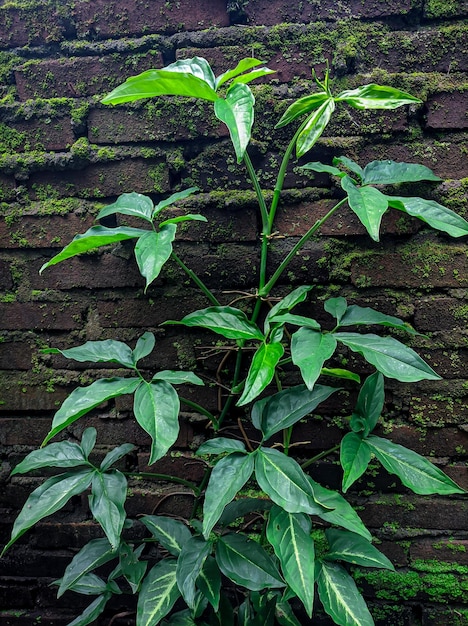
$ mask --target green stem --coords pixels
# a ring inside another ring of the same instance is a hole
[[[301,465],[301,468],[304,469],[308,467],[312,464],[325,457],[340,449],[340,444],[337,444],[337,445],[323,452],[318,454],[307,461]]]
[[[329,218],[333,213],[347,201],[347,196],[339,202],[322,218],[315,223],[301,238],[295,245],[281,263],[270,279],[259,292],[259,296],[267,296],[290,262],[301,249],[304,245],[315,233]]]
[[[250,157],[247,152],[245,152],[243,158],[245,164],[250,178],[254,188],[259,206],[262,219],[263,230],[266,230],[268,227],[268,213],[263,193],[256,173],[252,163]]]
[[[198,494],[201,489],[191,482],[178,477],[164,474],[145,472],[122,472],[127,476],[131,476],[147,478],[151,478],[166,482],[171,482],[183,485],[188,487],[193,490],[195,494]]]
[[[209,411],[200,405],[194,402],[180,396],[179,397],[180,402],[184,404],[193,409],[199,413],[207,417],[213,424],[214,429],[217,430],[217,418]]]
[[[284,453],[287,457],[288,456],[290,443],[293,430],[292,426],[289,427],[283,430],[283,443]]]
[[[174,251],[171,255],[176,262],[200,289],[214,306],[221,306],[220,302],[217,299],[211,291],[195,273],[189,268],[185,264],[176,254]]]
[[[237,385],[239,380],[242,361],[242,352],[243,342],[238,342],[240,343],[239,348],[236,355],[236,360],[234,372],[232,380],[232,386],[233,388]],[[233,394],[229,395],[217,421],[217,428],[214,429],[218,431],[226,416],[229,411],[234,400],[235,396]]]
[[[192,509],[190,519],[194,519],[201,497],[201,496],[207,485],[211,474],[212,468],[208,466],[205,471],[203,478],[197,491],[194,503]]]

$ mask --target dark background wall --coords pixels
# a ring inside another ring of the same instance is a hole
[[[445,181],[416,190],[466,216],[468,181],[467,0],[351,0],[343,2],[324,0],[257,0],[230,2],[223,0],[72,0],[0,0],[0,406],[0,540],[6,542],[14,519],[39,476],[7,478],[12,467],[43,440],[57,406],[75,386],[109,373],[38,353],[43,346],[69,347],[91,339],[118,338],[132,343],[147,328],[157,333],[158,349],[147,368],[193,367],[199,358],[208,382],[216,380],[219,355],[206,358],[214,339],[178,329],[160,329],[159,323],[208,304],[171,264],[146,295],[127,245],[72,261],[39,275],[37,269],[75,235],[92,225],[97,209],[123,192],[136,191],[157,197],[196,184],[203,193],[187,205],[209,217],[210,224],[182,230],[177,251],[227,303],[232,296],[220,291],[251,289],[258,259],[259,223],[251,193],[235,163],[226,133],[205,106],[189,102],[147,102],[112,109],[99,104],[100,97],[130,75],[192,55],[206,56],[218,74],[249,54],[263,59],[278,73],[254,88],[258,105],[251,154],[267,188],[289,131],[272,131],[289,98],[310,92],[310,66],[321,72],[329,61],[336,90],[374,81],[407,89],[424,101],[424,105],[383,114],[341,111],[308,159],[326,161],[343,153],[362,164],[379,157],[425,163]],[[357,221],[344,209],[302,253],[285,277],[279,292],[299,282],[313,282],[318,299],[341,293],[354,302],[400,316],[426,335],[411,342],[445,380],[404,386],[388,381],[383,427],[392,439],[429,456],[461,485],[468,489],[468,381],[467,376],[468,262],[466,244],[425,230],[421,224],[392,213],[386,217],[382,244],[369,243]],[[357,487],[352,496],[362,516],[400,571],[399,575],[377,573],[360,579],[378,624],[449,626],[468,624],[468,504],[464,498],[424,498],[409,494],[376,468]],[[84,496],[25,536],[0,563],[0,623],[9,626],[59,626],[78,613],[79,600],[66,597],[57,602],[48,583],[60,576],[72,553],[100,531],[89,520]],[[273,241],[273,261],[281,256],[331,204],[337,193],[326,176],[309,179],[290,169],[277,228],[284,237]],[[149,440],[131,419],[130,404],[120,400],[71,426],[67,436],[77,438],[86,425],[97,425],[99,450],[129,440],[139,447],[129,466],[145,470]],[[296,436],[307,443],[297,452],[304,457],[339,442],[341,423],[355,397],[347,390],[338,403],[327,405]],[[184,512],[192,500],[169,485],[132,484],[126,510],[133,516],[143,512]],[[199,461],[191,457],[191,443],[204,437],[204,427],[186,413],[175,453],[157,464],[155,471],[173,471],[197,480],[203,471]],[[334,488],[339,485],[340,470],[333,459],[317,466],[313,476]],[[217,409],[217,386],[209,385],[200,393],[212,411]],[[125,607],[116,603],[102,624]],[[324,317],[318,306],[311,306],[309,313]]]

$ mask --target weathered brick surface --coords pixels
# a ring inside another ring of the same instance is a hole
[[[463,129],[468,128],[468,116],[465,114],[468,107],[468,92],[456,92],[452,93],[443,93],[431,98],[428,102],[427,127],[433,129]]]

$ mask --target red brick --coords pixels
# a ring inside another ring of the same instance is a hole
[[[16,195],[15,191],[16,187],[15,179],[11,176],[3,175],[5,174],[0,174],[0,201],[6,201],[15,199]]]
[[[96,0],[92,4],[83,0],[75,2],[74,19],[79,37],[96,36],[100,38],[155,33],[168,33],[183,30],[196,30],[229,25],[229,21],[224,0],[206,0],[202,3],[194,3],[189,0],[171,0],[169,4],[164,0],[128,0],[124,3],[117,0]]]
[[[452,330],[456,328],[462,328],[466,327],[466,321],[464,316],[465,306],[462,300],[452,298],[431,296],[426,298],[414,301],[415,306],[414,317],[415,326],[420,332]]]
[[[0,235],[1,247],[9,249],[17,249],[24,248],[27,241],[27,248],[61,248],[72,240],[76,234],[84,232],[95,224],[92,215],[79,215],[78,212],[65,215],[49,215],[27,214],[7,224],[0,220]]]
[[[9,341],[0,342],[0,370],[29,370],[31,367],[32,351],[30,346],[24,342],[14,341],[16,342]]]
[[[43,60],[21,66],[15,71],[17,89],[20,100],[26,100],[39,97],[84,97],[107,92],[126,80],[129,76],[138,74],[146,70],[163,66],[162,56],[159,54],[125,55],[97,57],[83,57],[64,59]]]
[[[454,562],[461,565],[468,565],[468,540],[449,538],[441,538],[439,539],[414,541],[410,546],[410,556],[412,560],[434,560],[446,562]]]
[[[439,428],[429,428],[424,433],[412,426],[392,426],[391,436],[391,440],[424,456],[428,456],[435,453],[439,457],[458,457],[460,449],[468,447],[468,434],[459,429],[451,427]]]
[[[46,0],[43,4],[37,4],[29,8],[4,8],[0,6],[0,48],[30,45],[37,45],[59,41],[64,39],[66,31],[66,25],[64,20],[54,9]]]
[[[120,195],[125,192],[152,193],[156,190],[161,193],[169,190],[169,184],[167,167],[159,161],[141,159],[137,158],[120,162],[113,162],[101,165],[91,165],[83,170],[69,170],[65,172],[39,172],[32,174],[28,182],[31,195],[34,198],[42,195],[44,189],[52,188],[52,192],[62,197],[76,196],[86,198],[101,198]]]
[[[11,303],[0,303],[0,324],[3,330],[33,329],[50,330],[50,329],[63,330],[69,330],[81,328],[82,324],[82,316],[84,312],[84,306],[76,304],[61,303],[27,303],[13,302]]]
[[[18,374],[14,380],[10,375],[2,374],[0,382],[0,395],[2,402],[0,406],[0,412],[9,414],[13,411],[22,411],[27,412],[44,411],[55,412],[58,407],[68,394],[63,388],[55,387],[53,391],[47,391],[45,384],[31,384],[26,380],[18,380]],[[50,428],[51,421],[37,418],[30,420],[26,418],[6,422],[3,417],[1,423],[5,425],[6,432],[0,435],[0,441],[4,440],[5,445],[40,445]]]
[[[67,117],[58,117],[54,118],[37,118],[33,120],[11,123],[9,125],[23,135],[23,139],[13,152],[20,152],[26,150],[63,150],[70,146],[75,140],[71,124],[71,118]]]
[[[415,395],[410,402],[409,413],[410,419],[415,423],[432,424],[440,426],[451,424],[457,424],[462,425],[467,423],[468,419],[468,398],[451,397],[450,391],[446,391],[446,399],[437,399],[437,394],[432,394],[432,396],[427,396],[422,393],[420,397]],[[438,450],[437,444],[431,449]]]
[[[427,115],[427,127],[430,129],[445,129],[449,130],[456,129],[464,129],[468,128],[468,116],[466,112],[468,108],[468,91],[464,92],[442,93],[429,99],[427,103],[428,112]]]
[[[5,262],[0,260],[0,289],[11,289],[13,286],[13,282],[10,270],[9,264]],[[0,225],[1,228],[1,222]]]

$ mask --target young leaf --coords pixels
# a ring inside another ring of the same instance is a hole
[[[288,107],[275,127],[278,128],[285,126],[298,117],[316,110],[322,106],[329,100],[329,95],[325,92],[319,92],[300,98]]]
[[[93,471],[90,469],[82,469],[74,472],[70,472],[51,477],[31,493],[15,521],[10,540],[4,548],[1,554],[3,555],[7,549],[29,529],[39,521],[59,510],[75,495],[79,495],[89,487],[92,481]]]
[[[435,372],[423,361],[419,355],[406,345],[391,337],[383,337],[373,334],[343,333],[335,333],[335,338],[353,351],[359,353],[387,377],[396,379],[402,382],[414,382],[422,380],[439,380],[440,376]]]
[[[71,243],[66,246],[61,252],[56,255],[41,267],[39,273],[42,273],[46,268],[79,254],[85,252],[110,244],[134,238],[140,237],[148,232],[147,230],[127,227],[109,228],[101,226],[94,226],[83,234],[75,236]]]
[[[61,597],[66,590],[70,589],[85,575],[100,566],[116,558],[116,552],[112,548],[109,542],[106,538],[99,538],[90,541],[76,554],[68,565],[60,582],[60,586],[56,597]]]
[[[126,443],[119,446],[110,451],[104,458],[101,463],[100,467],[100,471],[103,472],[107,471],[112,465],[129,453],[135,449],[135,445]]]
[[[145,291],[152,282],[156,279],[164,265],[170,257],[172,253],[172,246],[176,233],[176,224],[168,224],[160,228],[159,232],[149,231],[139,238],[135,246],[135,257],[141,274],[146,280],[146,284]]]
[[[346,174],[336,167],[321,163],[322,162],[310,162],[300,167],[300,169],[309,170],[314,171],[320,173],[327,173],[336,176],[342,177]]]
[[[309,318],[305,316],[288,313],[279,314],[269,321],[271,324],[278,325],[290,324],[298,326],[302,326],[316,330],[321,330],[320,324],[316,320]],[[270,325],[265,322],[265,333],[266,331],[266,327]],[[269,337],[272,338],[273,334],[272,332]]]
[[[154,208],[152,216],[153,219],[159,213],[164,209],[169,206],[177,202],[186,198],[200,189],[197,187],[191,187],[187,189],[180,192],[174,193],[164,200],[160,201]]]
[[[96,443],[97,435],[97,430],[93,427],[87,427],[83,432],[81,440],[81,448],[87,460]]]
[[[321,385],[315,385],[313,390],[309,390],[305,385],[299,385],[282,391],[269,397],[263,404],[257,403],[253,406],[252,415],[261,408],[260,426],[265,440],[269,439],[274,434],[293,425],[310,413],[338,389]]]
[[[321,602],[327,614],[331,616],[335,623],[341,626],[374,626],[374,622],[362,596],[358,590],[352,578],[343,567],[335,563],[323,561],[319,569],[317,577],[318,591]]]
[[[232,80],[232,84],[240,83],[245,84],[249,83],[256,79],[277,72],[274,70],[272,70],[266,67],[262,67],[252,71],[245,74],[240,75],[236,77]]]
[[[68,626],[86,626],[90,624],[96,620],[103,612],[109,599],[111,598],[112,594],[108,592],[104,594],[97,597],[82,613],[82,614],[69,623]]]
[[[138,598],[137,611],[137,626],[153,626],[161,621],[171,610],[177,600],[181,595],[177,585],[176,576],[177,561],[170,559],[163,559],[156,564],[148,573],[143,580]]]
[[[363,178],[362,183],[366,185],[371,184],[385,185],[390,184],[396,184],[408,182],[415,182],[425,180],[439,182],[443,180],[437,176],[427,167],[423,165],[411,163],[397,162],[390,160],[383,161],[373,161],[367,164],[363,171]]]
[[[387,196],[390,207],[403,211],[409,215],[417,218],[428,224],[432,227],[448,234],[453,237],[459,237],[468,235],[468,221],[456,213],[432,200],[428,200],[417,197],[409,197]]]
[[[215,115],[220,120],[225,123],[229,131],[232,143],[234,147],[238,164],[242,161],[245,152],[251,137],[251,131],[254,119],[254,106],[255,100],[250,88],[246,85],[241,83],[237,83],[229,88],[225,99],[219,98],[215,101],[214,106]]]
[[[356,565],[388,569],[393,571],[394,567],[390,560],[366,539],[354,533],[347,530],[327,529],[325,532],[329,546],[329,550],[324,558],[330,561],[344,561]]]
[[[159,223],[159,228],[161,229],[165,226],[171,224],[177,224],[182,222],[191,221],[196,221],[207,222],[206,217],[200,214],[186,214],[178,216],[171,218],[169,218]]]
[[[52,423],[52,428],[42,443],[42,447],[57,434],[81,417],[104,402],[112,398],[119,396],[133,393],[140,383],[140,378],[116,378],[107,379],[99,379],[87,387],[80,387],[74,390],[65,400],[59,410],[55,414]]]
[[[303,379],[309,390],[313,389],[314,385],[321,373],[322,366],[334,353],[336,349],[337,343],[333,334],[327,333],[323,333],[307,328],[301,328],[292,335],[291,346],[291,354],[293,363],[299,367]]]
[[[456,483],[424,457],[409,449],[385,439],[371,435],[365,441],[380,462],[389,473],[396,474],[404,485],[408,487],[415,493],[422,495],[438,494],[442,495],[466,493]]]
[[[104,473],[96,471],[93,477],[91,491],[89,498],[89,504],[91,512],[103,529],[113,549],[116,549],[119,545],[124,522],[126,517],[124,508],[127,492],[127,478],[119,471],[114,469]]]
[[[333,165],[339,164],[346,168],[358,177],[361,182],[363,181],[364,171],[356,162],[349,158],[344,156],[338,157],[333,157]]]
[[[302,602],[309,617],[312,616],[314,593],[314,581],[315,559],[314,541],[310,535],[311,520],[305,515],[288,513],[276,506],[271,509],[267,529],[267,539],[273,547],[276,555],[280,562],[283,575],[287,583]]]
[[[151,223],[152,223],[153,205],[151,198],[138,193],[133,192],[131,193],[125,193],[118,197],[117,201],[109,205],[100,211],[95,219],[99,220],[112,214],[118,213],[142,218]]]
[[[264,62],[252,57],[247,57],[238,62],[237,66],[233,69],[225,72],[217,77],[215,81],[215,88],[218,89],[221,85],[247,71],[262,64]]]
[[[236,406],[242,406],[254,400],[268,385],[274,377],[276,367],[284,352],[284,346],[280,343],[262,343],[255,353],[250,366],[243,392]]]
[[[221,581],[221,573],[215,559],[210,556],[208,556],[198,577],[196,582],[197,586],[210,603],[215,611],[218,611],[220,601]]]
[[[121,569],[123,575],[130,586],[133,593],[136,593],[139,589],[142,580],[145,574],[148,565],[148,561],[140,561],[139,558],[144,547],[143,545],[139,546],[135,551],[127,543],[123,542],[120,544],[119,555],[120,559],[119,562]]]
[[[197,375],[190,371],[162,370],[154,375],[152,379],[153,382],[159,380],[164,381],[172,385],[179,384],[185,384],[204,385],[203,380],[197,376]]]
[[[322,505],[321,500],[316,497],[312,486],[304,472],[296,461],[275,449],[262,447],[257,450],[255,461],[255,475],[260,488],[279,506],[288,512],[316,514],[322,513],[327,507]]]
[[[190,327],[201,327],[206,328],[229,339],[243,340],[244,339],[254,339],[263,340],[264,336],[258,327],[250,322],[243,311],[229,306],[215,306],[204,309],[195,311],[189,314],[179,321],[169,321],[164,323],[184,325]]]
[[[246,452],[245,444],[241,441],[222,437],[216,437],[207,441],[198,448],[197,453],[198,455],[213,454],[217,455],[225,453],[238,452]]]
[[[305,301],[308,293],[312,288],[312,286],[304,285],[295,289],[283,298],[272,307],[266,316],[264,328],[265,335],[267,335],[269,331],[271,323],[275,322],[278,316],[282,316],[286,313],[288,313],[298,304]]]
[[[179,399],[176,391],[171,385],[163,381],[149,382],[143,381],[135,391],[134,404],[134,412],[136,420],[140,425],[152,438],[151,450],[149,464],[153,463],[164,456],[177,439],[179,431],[179,422],[178,418],[180,407]]]
[[[192,535],[186,525],[182,522],[172,518],[162,516],[144,515],[140,520],[165,549],[175,556],[179,555],[183,547],[190,539]]]
[[[114,362],[130,368],[134,368],[134,363],[132,351],[128,345],[120,341],[109,339],[98,341],[89,341],[82,345],[68,349],[62,350],[56,348],[43,350],[43,354],[61,354],[65,357],[80,362],[91,362],[95,363],[104,362]]]
[[[322,368],[321,374],[325,376],[329,376],[337,378],[341,378],[346,380],[350,380],[359,383],[361,379],[359,375],[346,369],[340,368]]]
[[[221,536],[216,547],[216,560],[222,573],[235,583],[247,588],[252,591],[259,591],[265,589],[285,587],[285,584],[273,560],[263,548],[256,542],[242,535],[236,534],[229,534]]]
[[[342,481],[342,489],[345,493],[349,488],[366,470],[371,459],[371,450],[367,445],[365,440],[354,432],[349,432],[342,438],[340,449],[340,460],[344,473]]]
[[[201,572],[204,564],[207,558],[211,552],[212,546],[211,542],[206,542],[197,537],[191,537],[183,546],[177,561],[176,576],[177,584],[182,595],[186,603],[192,611],[195,607],[196,593],[196,588],[195,583]]]
[[[327,299],[324,304],[324,310],[331,315],[336,318],[338,324],[340,324],[342,318],[345,314],[347,310],[348,306],[346,298],[342,297],[336,297]]]
[[[328,97],[326,101],[311,115],[302,131],[297,138],[296,147],[296,153],[298,159],[309,151],[320,137],[328,124],[335,107],[335,103],[333,98]]]
[[[348,202],[349,206],[359,219],[371,237],[375,241],[379,241],[379,235],[381,220],[388,207],[388,201],[385,195],[374,187],[369,186],[357,187],[349,176],[345,175],[340,182],[343,189],[348,195]]]
[[[367,378],[360,391],[354,411],[353,417],[356,415],[364,419],[364,437],[366,437],[375,427],[381,415],[385,399],[384,384],[384,378],[380,372],[376,372]],[[353,418],[351,418],[351,429],[358,432],[353,426]]]
[[[107,591],[107,586],[106,582],[96,575],[92,573],[89,573],[84,575],[69,588],[72,591],[84,595],[101,595]],[[60,583],[60,581],[54,581],[54,583]]]
[[[155,344],[155,335],[151,332],[146,332],[138,339],[132,354],[133,356],[133,361],[135,364],[140,360],[144,358],[150,354],[154,348]]]
[[[373,325],[379,325],[403,330],[414,335],[418,333],[402,320],[393,316],[384,314],[369,307],[361,307],[357,305],[350,305],[347,309],[343,316],[339,321],[339,326]]]
[[[88,464],[87,459],[84,454],[82,449],[78,444],[66,441],[53,443],[41,449],[35,450],[26,456],[12,471],[11,475],[26,473],[35,469],[46,467],[54,467],[69,468]]]
[[[253,455],[234,452],[219,460],[212,471],[206,491],[203,509],[203,535],[207,540],[212,529],[219,519],[226,505],[233,500],[235,496],[249,479],[254,469],[254,460]]]
[[[401,106],[409,104],[418,104],[422,102],[410,94],[395,88],[373,84],[368,84],[352,90],[347,90],[340,93],[335,99],[337,101],[343,101],[354,108],[359,109],[395,109]]]

